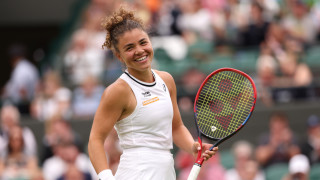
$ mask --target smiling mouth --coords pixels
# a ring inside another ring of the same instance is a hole
[[[135,61],[139,62],[144,60],[147,59],[147,56],[143,56],[143,57],[136,59]]]

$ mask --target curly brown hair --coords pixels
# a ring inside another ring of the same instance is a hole
[[[135,12],[127,9],[122,6],[120,8],[111,15],[106,17],[103,21],[102,26],[105,31],[106,29],[106,38],[104,43],[101,48],[107,47],[109,49],[118,51],[117,47],[118,41],[119,36],[123,34],[128,31],[130,31],[137,28],[146,31],[143,22],[140,18],[136,17],[135,16]]]

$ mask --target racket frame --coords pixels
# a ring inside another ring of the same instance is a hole
[[[243,72],[239,70],[231,68],[221,68],[214,71],[209,75],[206,78],[202,83],[197,93],[194,104],[194,120],[195,118],[196,127],[198,135],[198,141],[200,145],[200,149],[198,152],[196,161],[194,165],[195,171],[190,173],[188,180],[193,180],[195,175],[196,176],[197,176],[204,161],[204,157],[201,157],[202,149],[202,136],[204,136],[209,139],[217,141],[213,144],[213,145],[209,150],[211,151],[212,149],[220,144],[234,135],[242,129],[252,115],[256,102],[257,97],[257,93],[255,84],[253,80],[250,76]],[[248,79],[252,85],[254,93],[254,100],[249,114],[246,119],[241,125],[241,126],[232,133],[225,137],[220,139],[211,137],[201,132],[200,128],[198,126],[198,122],[196,110],[196,104],[202,89],[209,79],[214,75],[223,71],[231,71],[240,74]]]

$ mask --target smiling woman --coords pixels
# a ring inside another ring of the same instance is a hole
[[[105,42],[102,46],[111,49],[117,58],[124,63],[127,69],[116,81],[106,88],[101,99],[100,104],[96,112],[90,134],[88,149],[90,159],[98,175],[101,180],[110,180],[114,179],[113,173],[114,173],[117,180],[135,179],[144,180],[160,180],[164,179],[169,180],[176,180],[173,157],[170,151],[173,147],[173,142],[180,148],[194,155],[200,147],[200,144],[194,140],[190,133],[184,125],[182,121],[177,103],[176,85],[171,75],[166,72],[155,70],[151,68],[151,64],[153,57],[153,49],[148,35],[141,20],[135,16],[134,12],[121,7],[120,9],[105,19],[103,26],[107,33]],[[114,127],[117,131],[120,145],[123,151],[118,168],[116,173],[110,170],[103,145],[106,138]],[[205,160],[216,154],[217,148],[215,148],[211,151],[208,150],[211,145],[207,144],[203,144],[203,156]]]
[[[139,29],[135,29],[125,33],[119,41],[118,46],[119,49],[115,53],[119,60],[126,64],[127,67],[129,72],[134,76],[140,75],[139,74],[139,72],[149,68],[151,66],[151,62],[153,57],[153,51],[151,43],[147,33]],[[154,80],[150,78],[151,79],[145,79],[147,82],[148,80],[151,82]],[[145,78],[141,77],[139,77],[143,79]]]

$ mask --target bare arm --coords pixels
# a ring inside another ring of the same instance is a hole
[[[166,83],[169,89],[172,102],[174,115],[173,116],[172,128],[173,140],[176,145],[181,149],[191,154],[196,155],[198,151],[198,149],[200,145],[198,142],[195,142],[192,136],[189,131],[185,126],[182,121],[180,113],[177,102],[177,95],[176,86],[174,80],[170,74],[163,72],[159,72],[159,73]],[[219,148],[214,148],[213,151],[206,151],[213,145],[207,144],[203,144],[203,156],[206,160],[210,158],[211,156],[215,154],[218,149]]]
[[[104,142],[109,133],[112,129],[117,121],[125,114],[126,110],[127,103],[128,97],[130,93],[129,89],[124,82],[117,82],[109,86],[104,92],[101,99],[100,104],[96,112],[90,134],[88,146],[88,151],[90,159],[97,174],[102,171],[109,168],[107,161],[106,154],[104,148]]]
[[[176,145],[181,149],[192,154],[193,152],[194,154],[193,149],[194,140],[192,136],[188,130],[184,125],[182,121],[179,109],[177,103],[177,97],[176,86],[173,78],[170,74],[165,72],[159,71],[158,73],[161,77],[166,83],[170,92],[171,99],[173,107],[173,115],[172,130],[173,140]]]

